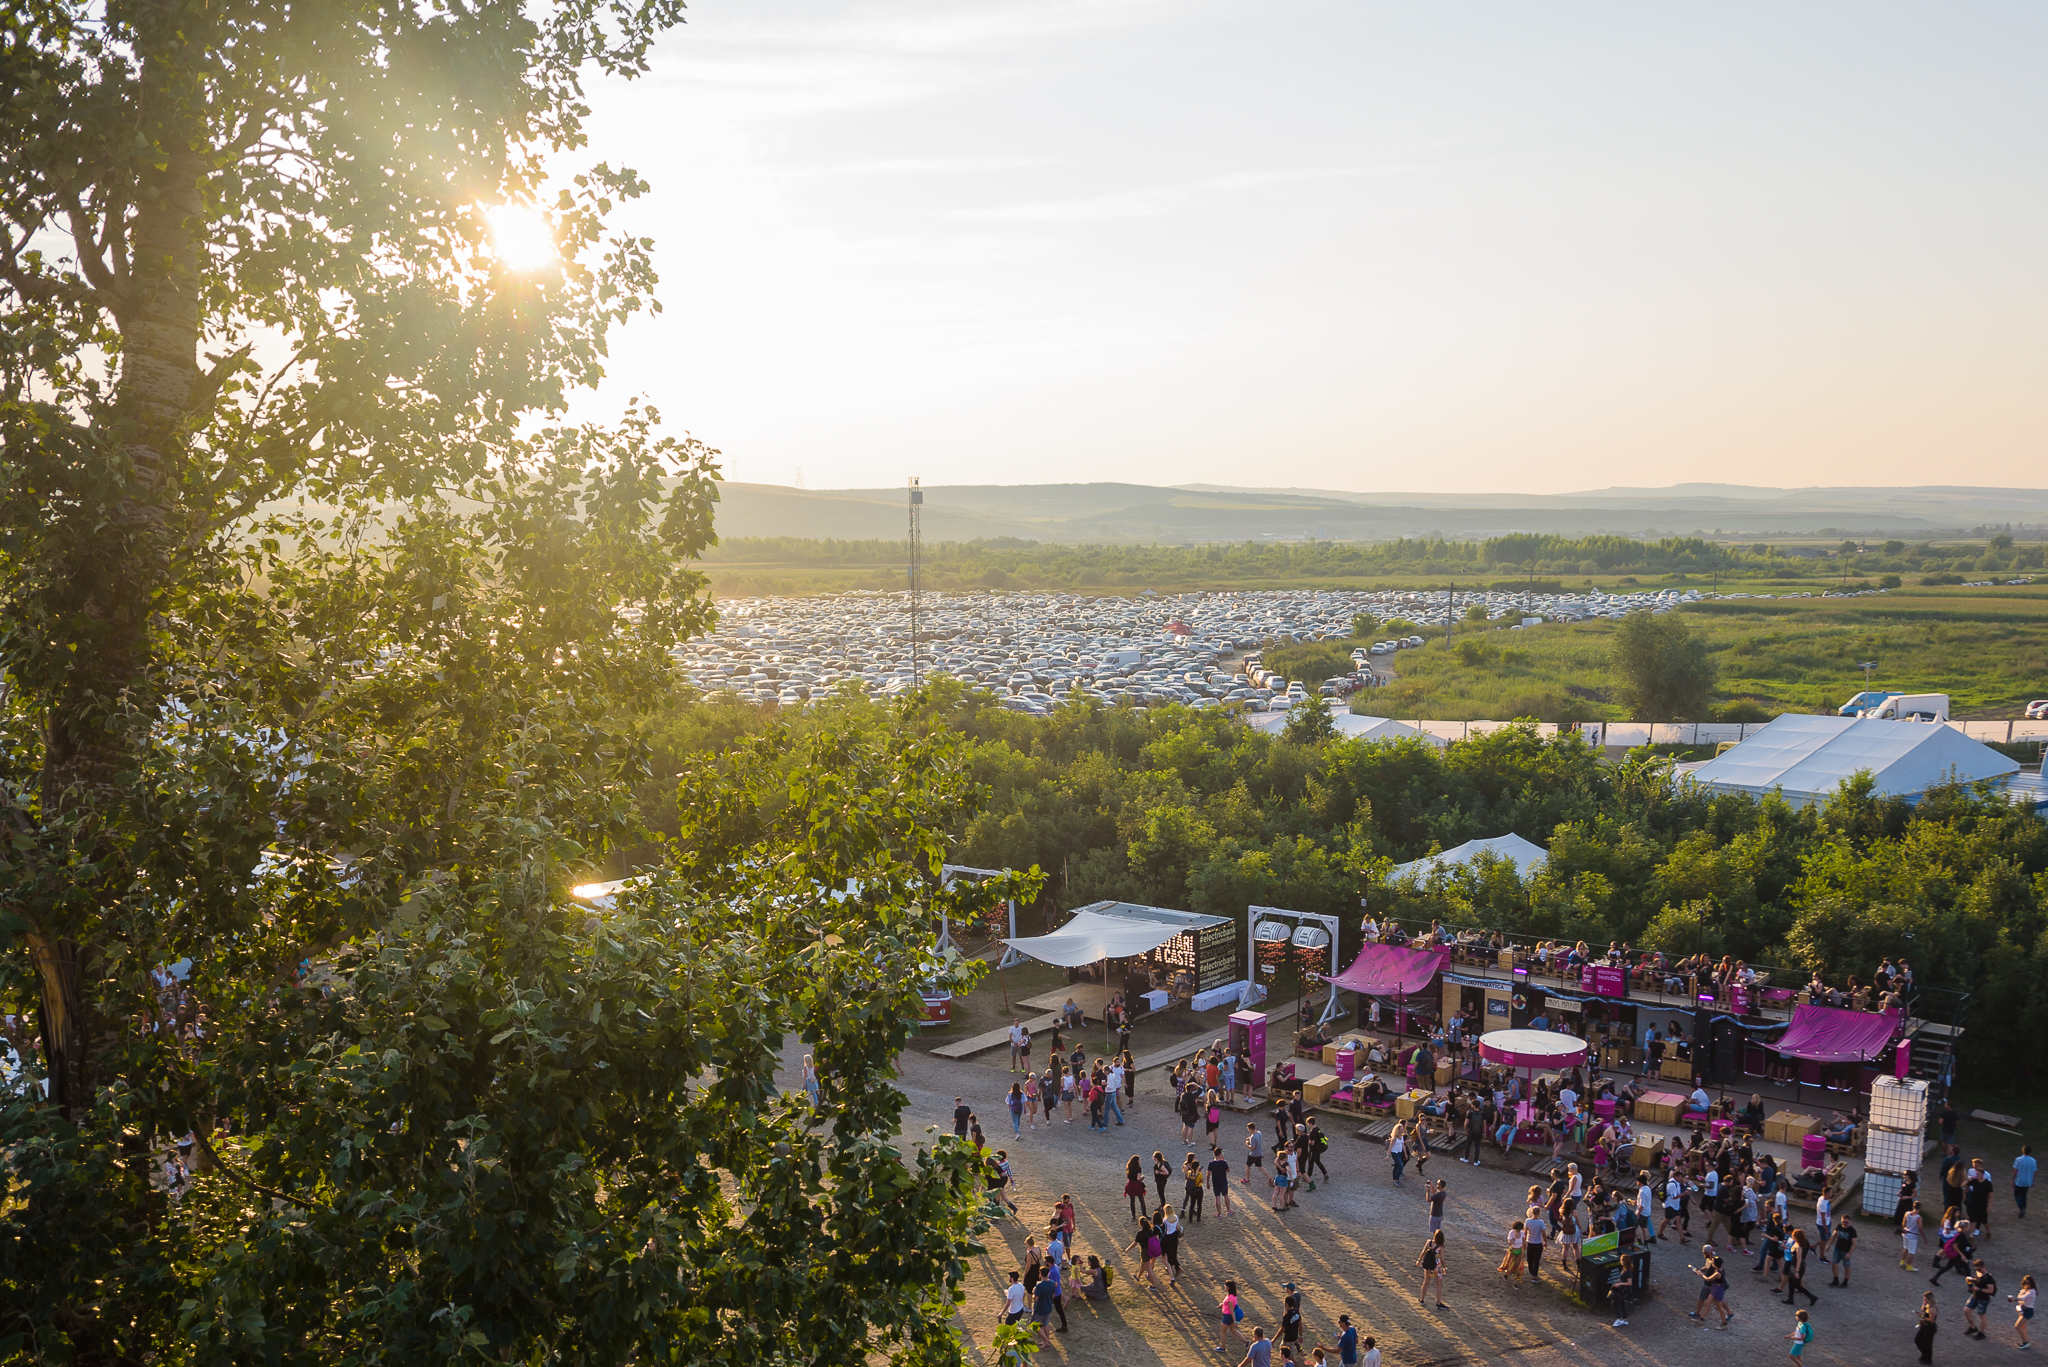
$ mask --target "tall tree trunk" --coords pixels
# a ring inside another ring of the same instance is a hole
[[[177,526],[177,490],[189,408],[199,382],[205,124],[198,85],[178,64],[184,42],[168,4],[139,26],[143,62],[139,90],[140,123],[162,160],[142,176],[129,233],[127,285],[114,310],[122,341],[114,408],[115,430],[105,434],[120,480],[112,506],[94,510],[101,527],[80,530],[78,559],[71,567],[73,622],[84,623],[75,641],[72,669],[48,715],[40,783],[47,831],[69,857],[106,855],[119,778],[133,750],[123,705],[146,707],[150,622]],[[93,1058],[112,1023],[96,1019],[92,989],[102,950],[70,898],[51,893],[29,931],[40,977],[40,1024],[53,1101],[74,1119],[90,1102],[94,1080]],[[126,879],[117,860],[106,862],[105,884],[82,901],[103,905],[126,894]]]

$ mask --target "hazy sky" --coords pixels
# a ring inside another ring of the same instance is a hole
[[[1768,484],[2048,484],[2048,4],[1445,4],[698,0],[640,83],[595,86],[591,155],[635,166],[656,188],[628,220],[656,238],[665,314],[620,335],[598,413],[635,391],[728,455],[731,478],[820,486],[1115,479],[1393,490],[1554,490],[1709,479]]]

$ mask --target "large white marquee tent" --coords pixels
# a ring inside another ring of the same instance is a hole
[[[1760,795],[1777,791],[1796,806],[1825,801],[1843,781],[1864,770],[1872,773],[1875,795],[1914,797],[1944,783],[2006,779],[2020,770],[2016,762],[1945,724],[1814,715],[1782,715],[1756,735],[1711,760],[1688,768],[1692,780],[1715,790]]]

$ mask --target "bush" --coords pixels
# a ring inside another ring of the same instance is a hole
[[[1878,587],[1885,589],[1896,589],[1902,586],[1902,578],[1897,574],[1885,574],[1878,582]]]
[[[1732,700],[1713,709],[1713,720],[1726,723],[1762,723],[1771,720],[1773,715],[1765,706],[1753,699],[1740,698]]]

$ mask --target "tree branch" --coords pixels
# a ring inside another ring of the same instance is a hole
[[[91,216],[76,195],[65,196],[64,208],[71,225],[71,235],[77,250],[80,269],[92,286],[110,299],[119,299],[123,292],[115,273],[107,264],[104,245],[94,228]]]

